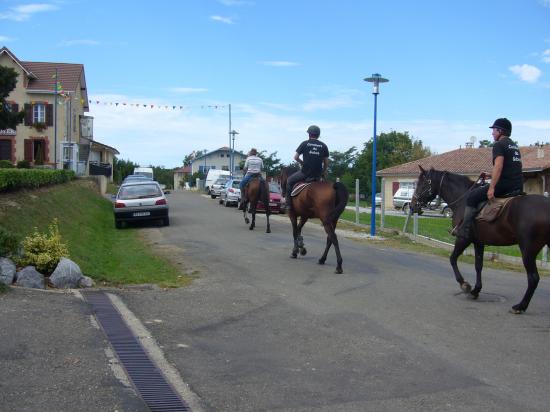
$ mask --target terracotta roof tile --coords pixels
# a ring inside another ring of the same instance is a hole
[[[54,91],[55,83],[55,72],[57,67],[59,80],[62,86],[63,90],[72,91],[76,91],[83,74],[84,68],[82,64],[55,63],[33,62],[21,62],[26,68],[34,74],[38,78],[29,80],[28,90],[43,90]],[[84,83],[82,87],[87,87]]]
[[[392,175],[411,176],[416,176],[419,172],[419,165],[425,169],[434,168],[440,170],[446,170],[454,173],[466,175],[476,175],[483,171],[491,172],[492,168],[492,148],[462,148],[417,160],[377,171],[377,176],[383,177]],[[542,170],[550,168],[550,145],[546,145],[541,147],[533,146],[526,146],[520,147],[522,158],[523,171],[538,170]]]

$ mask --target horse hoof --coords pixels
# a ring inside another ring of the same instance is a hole
[[[343,273],[343,269],[341,268],[336,268],[335,273],[337,274],[341,274]]]
[[[479,298],[479,294],[478,293],[470,292],[470,298],[474,300],[477,300]]]
[[[271,233],[271,229],[270,231],[269,227],[266,231],[266,233]]]
[[[318,264],[323,265],[325,264],[325,260],[319,259],[318,262]]]
[[[300,254],[301,256],[305,256],[307,253],[307,252],[306,248],[301,248],[300,250]]]
[[[296,259],[297,258],[297,254],[296,253],[292,253],[290,256],[290,258]]]
[[[250,223],[250,220],[247,218],[245,218],[245,223],[248,224]]]
[[[461,286],[462,291],[465,293],[470,293],[472,289],[470,284],[468,282],[464,282]]]
[[[513,314],[523,314],[525,311],[525,309],[523,309],[519,308],[519,305],[516,305],[512,307],[509,312]]]

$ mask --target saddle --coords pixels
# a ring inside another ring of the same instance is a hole
[[[512,192],[508,193],[501,197],[495,198],[491,201],[482,202],[478,207],[478,213],[476,217],[476,221],[492,222],[496,220],[502,213],[506,208],[508,204],[514,197],[518,196],[522,196],[526,194],[525,192],[519,190]]]
[[[291,197],[295,197],[296,196],[304,189],[312,183],[320,180],[320,178],[316,177],[308,177],[303,181],[297,182],[294,187],[291,193]]]

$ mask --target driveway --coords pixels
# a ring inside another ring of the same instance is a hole
[[[291,243],[290,224],[285,216],[272,217],[272,234],[265,234],[265,217],[257,217],[257,228],[251,232],[243,222],[241,212],[220,206],[217,201],[195,193],[176,191],[170,195],[171,227],[144,229],[144,233],[158,249],[170,255],[190,272],[197,271],[199,277],[190,287],[170,290],[125,290],[118,295],[149,329],[170,362],[209,409],[218,411],[305,410],[343,411],[508,410],[547,410],[550,403],[550,355],[548,349],[550,330],[550,291],[547,279],[543,279],[526,315],[510,315],[507,309],[519,301],[526,287],[524,274],[487,269],[484,273],[484,291],[476,302],[459,293],[447,259],[391,249],[380,242],[357,241],[340,236],[344,274],[334,275],[335,258],[332,250],[324,267],[316,263],[324,247],[325,235],[314,222],[305,225],[304,236],[308,254],[296,260],[289,258]],[[462,264],[464,275],[473,280],[473,266]]]

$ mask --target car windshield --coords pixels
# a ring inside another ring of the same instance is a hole
[[[227,181],[229,179],[225,178],[218,178],[215,182],[214,184],[220,185],[224,185]]]
[[[155,184],[143,184],[139,185],[134,185],[122,186],[119,191],[118,198],[122,200],[138,199],[143,198],[161,197],[162,193],[159,186]]]
[[[269,186],[269,189],[271,193],[281,193],[281,189],[279,185],[271,183]]]
[[[235,179],[232,183],[231,187],[236,189],[240,188],[240,181],[236,180]]]

